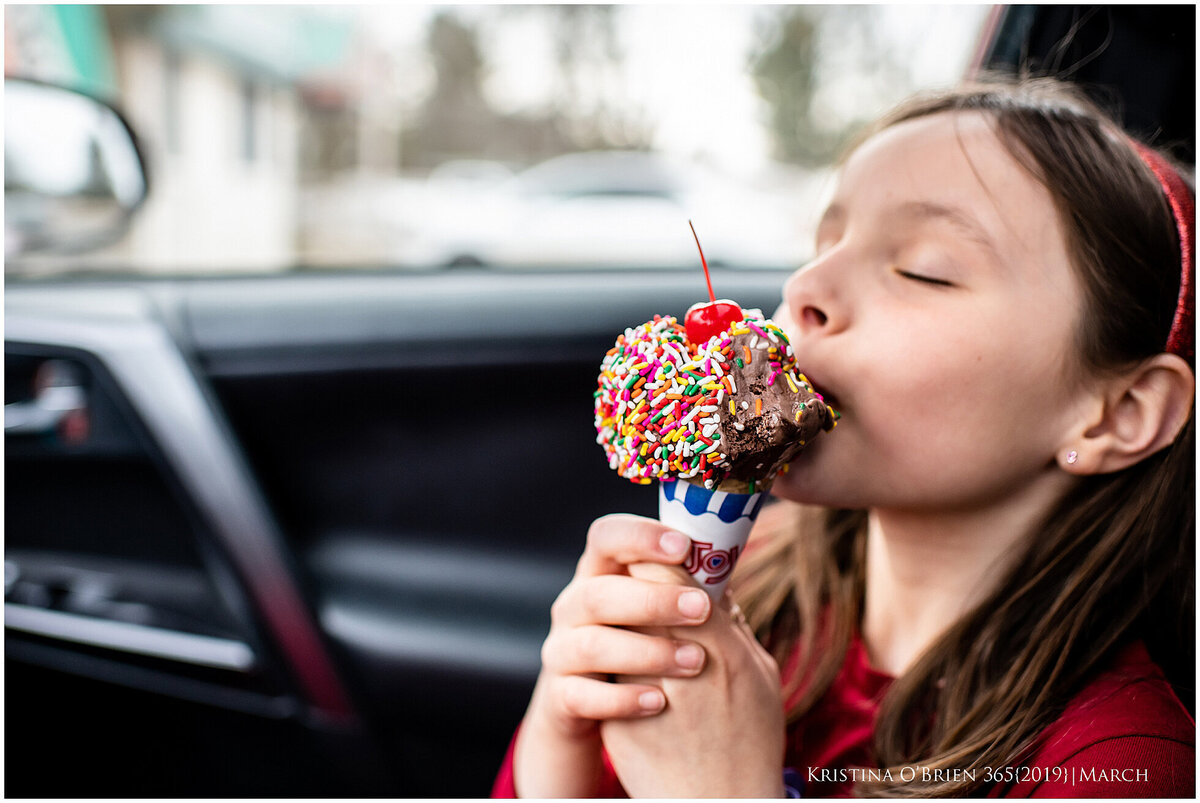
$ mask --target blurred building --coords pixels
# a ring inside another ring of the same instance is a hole
[[[6,6],[6,73],[63,83],[115,101],[138,133],[148,162],[152,192],[129,237],[105,255],[106,261],[165,271],[271,269],[295,263],[301,140],[306,113],[300,86],[309,77],[340,70],[352,49],[354,28],[350,17],[322,7],[217,5],[195,6]]]

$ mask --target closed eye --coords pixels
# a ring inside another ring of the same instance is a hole
[[[901,276],[908,279],[930,284],[937,286],[954,287],[955,285],[951,282],[946,280],[918,274],[916,274],[901,270],[897,270],[896,273]]]

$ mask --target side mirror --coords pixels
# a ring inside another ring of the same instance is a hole
[[[4,79],[5,258],[15,258],[35,252],[79,253],[116,241],[128,230],[132,215],[145,199],[148,189],[144,161],[131,128],[114,108],[92,97],[60,87],[22,79]]]

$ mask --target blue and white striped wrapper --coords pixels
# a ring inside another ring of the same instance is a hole
[[[715,600],[720,597],[746,544],[748,537],[765,497],[765,493],[734,493],[712,490],[680,480],[659,482],[659,518],[665,525],[688,536],[692,542],[691,551],[683,566]]]

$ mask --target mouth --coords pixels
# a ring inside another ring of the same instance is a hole
[[[830,392],[827,387],[820,384],[808,377],[810,383],[815,391],[827,405],[841,411],[841,405],[836,395]]]

